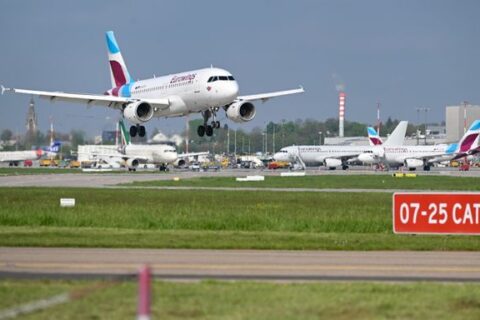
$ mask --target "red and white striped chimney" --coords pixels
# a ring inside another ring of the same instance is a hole
[[[339,93],[339,137],[344,137],[344,127],[345,109],[346,96],[345,92],[341,91]]]

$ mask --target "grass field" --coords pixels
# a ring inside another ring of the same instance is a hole
[[[480,284],[435,284],[431,283],[401,284],[366,283],[325,283],[281,284],[246,282],[228,282],[206,281],[198,283],[178,283],[153,281],[152,318],[157,319],[333,319],[480,319]],[[137,287],[135,281],[127,281],[114,284],[96,281],[17,281],[9,280],[0,282],[0,309],[8,308],[37,299],[68,292],[77,292],[82,289],[96,286],[98,289],[79,299],[22,317],[24,319],[135,319]]]
[[[240,248],[263,249],[406,250],[479,250],[480,238],[471,236],[401,236],[392,234],[391,193],[340,193],[213,191],[193,191],[137,189],[133,190],[36,188],[1,188],[0,193],[0,246],[58,246],[113,247],[186,248]],[[58,200],[62,197],[74,197],[77,203],[76,208],[61,208]]]
[[[396,178],[389,175],[314,175],[316,176],[292,177],[266,176],[265,181],[251,182],[237,182],[234,177],[208,177],[185,179],[178,181],[169,180],[143,181],[134,182],[130,185],[139,186],[186,186],[209,187],[249,187],[282,188],[316,188],[320,189],[331,188],[342,188],[383,189],[400,189],[423,190],[451,190],[474,191],[480,190],[479,178],[473,177],[428,176],[426,175],[420,175],[414,178]]]
[[[85,173],[79,168],[58,168],[54,167],[50,168],[44,168],[40,167],[36,168],[13,167],[11,168],[0,168],[0,176],[28,175],[51,174],[69,174],[73,173],[78,174],[88,174],[90,173]],[[140,169],[134,172],[130,172],[125,169],[116,169],[111,171],[98,171],[93,173],[98,174],[136,174],[146,174],[144,173],[153,174],[151,173],[159,174],[163,174],[165,173],[155,169],[147,169],[149,170]]]
[[[81,169],[59,168],[45,168],[41,167],[37,168],[23,167],[5,167],[0,169],[0,176],[24,175],[47,174],[55,174],[76,173],[82,173]]]

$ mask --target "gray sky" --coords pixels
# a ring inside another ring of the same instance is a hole
[[[54,1],[0,1],[0,83],[10,87],[85,93],[101,93],[110,87],[104,31],[114,30],[131,75],[136,79],[206,67],[211,64],[231,71],[239,82],[241,94],[250,94],[294,88],[301,84],[306,90],[305,94],[270,100],[266,104],[257,103],[257,117],[248,124],[231,126],[249,128],[263,125],[267,122],[310,118],[320,120],[338,116],[336,82],[339,78],[346,86],[347,99],[346,120],[372,123],[376,121],[376,101],[382,102],[382,121],[389,117],[417,122],[417,107],[430,106],[429,121],[444,121],[446,105],[467,101],[480,104],[480,42],[478,38],[480,34],[480,1],[418,1],[337,1]],[[81,104],[52,103],[36,98],[37,113],[41,130],[46,130],[53,115],[57,130],[67,132],[74,128],[84,130],[91,135],[99,134],[102,129],[113,128],[113,123],[119,116],[119,112],[99,107],[87,108]],[[0,129],[9,128],[23,133],[29,97],[21,95],[0,95]],[[184,119],[155,119],[147,124],[147,130],[156,127],[167,133],[179,132],[184,127]]]

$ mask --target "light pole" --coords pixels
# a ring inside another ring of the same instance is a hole
[[[236,158],[237,148],[237,130],[235,127],[234,136],[234,155]]]
[[[319,133],[319,145],[322,145],[322,131],[317,132]]]
[[[227,129],[227,155],[229,155],[230,151],[230,131],[228,127]]]
[[[420,111],[424,111],[425,112],[424,129],[424,136],[425,134],[424,143],[426,146],[427,142],[427,115],[431,108],[427,107],[420,107],[418,108],[417,109],[417,118],[419,117],[419,113]]]
[[[273,152],[271,153],[275,154],[275,150],[276,152],[275,147],[275,124],[273,124],[273,131],[272,146]]]
[[[265,154],[265,147],[266,133],[264,132],[262,132],[262,153]]]

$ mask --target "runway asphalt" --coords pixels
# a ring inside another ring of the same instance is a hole
[[[124,173],[80,173],[20,175],[10,175],[0,176],[0,187],[105,187],[109,187],[130,182],[137,181],[170,180],[176,177],[183,179],[198,177],[234,177],[252,175],[279,176],[281,171],[264,170],[228,169],[215,172],[195,172],[182,170],[165,173],[158,173],[158,172],[134,174]],[[385,175],[391,175],[393,172],[378,172],[362,170],[338,171],[318,170],[308,169],[306,175],[337,175],[360,174]],[[418,174],[434,175],[459,176],[480,177],[480,170],[474,170],[467,172],[462,172],[450,170],[440,171],[436,170],[428,173],[421,172]],[[321,192],[330,191],[355,192],[352,188],[351,190],[322,189]],[[378,189],[377,192],[386,192],[405,191],[403,190],[392,190]],[[306,189],[300,190],[296,189],[296,191],[319,191],[315,189]],[[283,191],[295,191],[291,189],[283,190]],[[356,192],[363,192],[364,191],[356,189]],[[368,190],[368,192],[375,192],[375,190]],[[282,190],[276,189],[272,191],[282,191]],[[254,187],[249,189],[257,190]],[[163,187],[155,187],[160,188],[168,189]],[[60,169],[51,169],[54,170],[62,170]]]
[[[208,279],[236,280],[299,281],[428,281],[480,282],[480,252],[412,252],[378,251],[367,252],[351,251],[321,251],[227,250],[174,250],[140,249],[28,248],[0,248],[0,277],[33,278],[109,278],[134,276],[141,265],[148,264],[152,269],[154,276],[161,279],[178,281]]]

